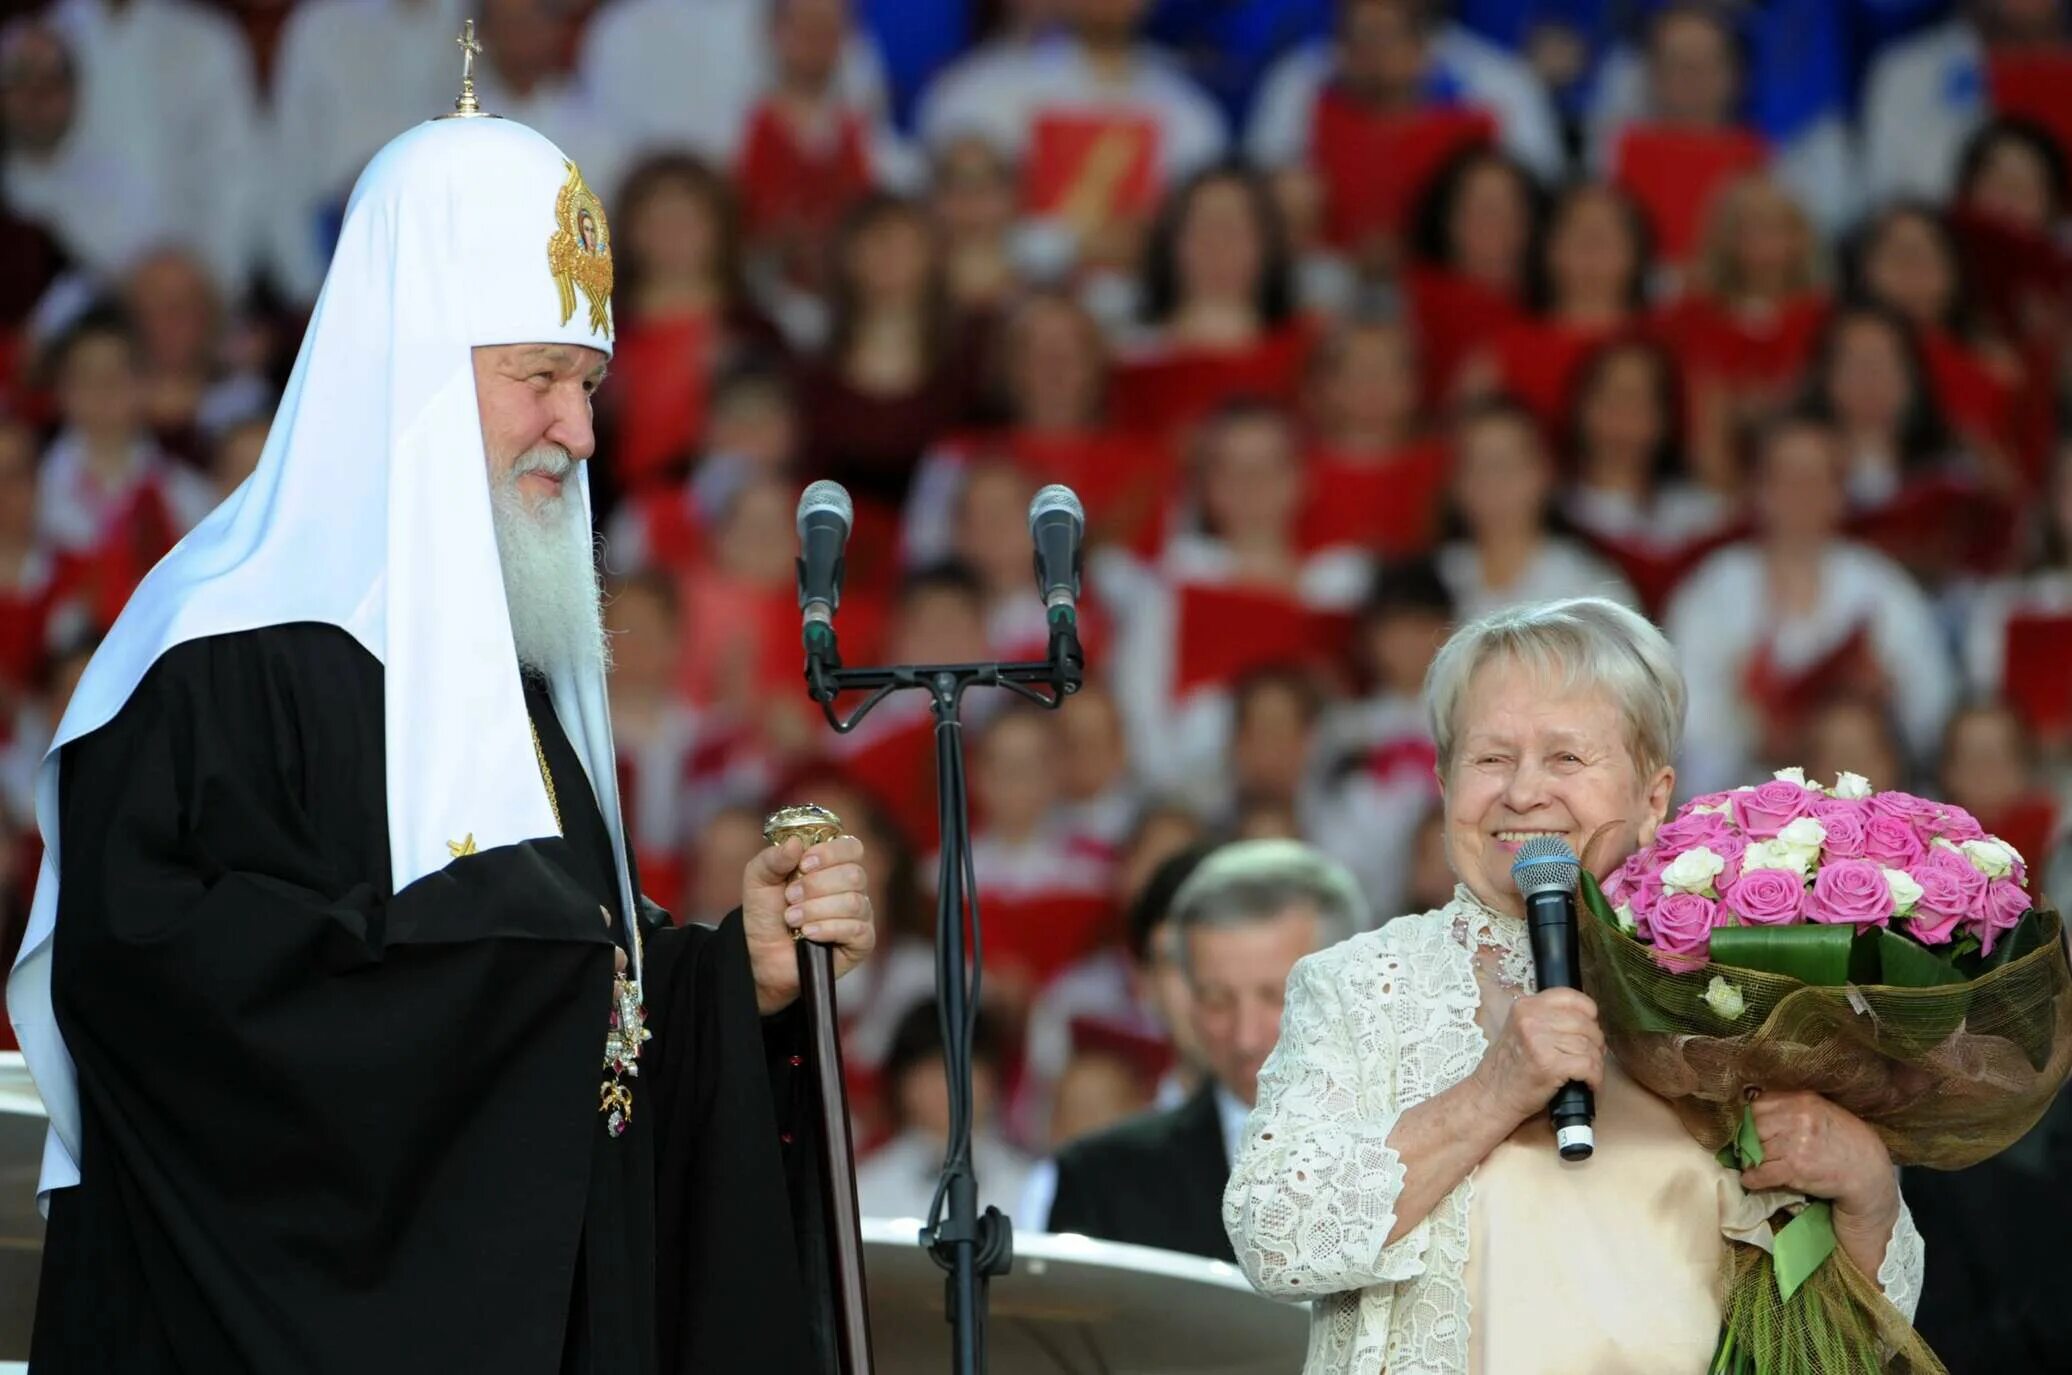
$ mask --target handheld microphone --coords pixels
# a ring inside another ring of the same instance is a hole
[[[849,494],[839,483],[821,479],[807,486],[797,506],[796,529],[802,551],[797,561],[798,598],[804,621],[803,638],[808,651],[833,647],[832,615],[839,605],[844,571],[843,554],[853,521],[853,505]]]
[[[1580,861],[1564,839],[1556,836],[1535,836],[1522,843],[1512,866],[1512,876],[1524,900],[1538,986],[1542,991],[1555,987],[1580,989],[1577,920],[1574,895],[1581,871]],[[1558,1090],[1549,1104],[1559,1152],[1564,1160],[1581,1161],[1594,1153],[1594,1104],[1588,1086],[1571,1080]]]

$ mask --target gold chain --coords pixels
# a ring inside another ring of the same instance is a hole
[[[542,777],[557,833],[565,834],[558,802],[557,791],[545,755],[537,724],[529,719],[539,770]]]

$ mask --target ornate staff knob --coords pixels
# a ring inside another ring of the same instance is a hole
[[[780,808],[766,817],[763,833],[766,844],[781,845],[793,837],[801,838],[808,848],[843,835],[843,827],[839,817],[831,811],[816,804],[807,803]],[[792,934],[796,941],[802,934],[795,929]]]
[[[454,40],[463,51],[463,65],[460,92],[455,102],[453,111],[438,118],[469,118],[486,117],[477,100],[474,77],[475,59],[484,51],[475,33],[475,21],[470,17],[464,21],[461,32]]]

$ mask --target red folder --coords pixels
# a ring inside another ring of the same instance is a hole
[[[1315,610],[1286,595],[1268,590],[1184,583],[1175,591],[1178,605],[1178,650],[1173,691],[1176,698],[1200,688],[1225,685],[1252,670],[1283,663],[1334,664],[1344,655],[1353,619],[1347,614]]]
[[[1099,222],[1116,215],[1141,216],[1152,210],[1158,189],[1159,126],[1150,116],[1120,111],[1085,112],[1056,109],[1038,114],[1032,124],[1023,194],[1029,212],[1039,215],[1061,214]]]
[[[1307,499],[1300,526],[1302,546],[1310,551],[1337,545],[1359,545],[1391,557],[1426,553],[1435,543],[1450,468],[1448,448],[1439,441],[1421,441],[1402,448],[1379,465],[1349,462],[1326,451],[1313,452],[1309,462]]]
[[[1416,267],[1407,275],[1408,302],[1418,337],[1426,405],[1435,410],[1442,408],[1451,395],[1458,369],[1471,355],[1491,343],[1504,329],[1527,318],[1523,303],[1478,282],[1441,269]]]
[[[1100,946],[1114,927],[1114,906],[1105,894],[1075,892],[1018,894],[1002,897],[987,892],[981,882],[980,899],[986,965],[1021,968],[1040,984]]]
[[[1697,247],[1714,199],[1731,180],[1764,164],[1768,153],[1761,140],[1746,130],[1695,131],[1637,125],[1621,132],[1614,153],[1613,177],[1639,204],[1654,229],[1658,254],[1668,262],[1684,262]]]
[[[2055,739],[2072,734],[2072,615],[2022,614],[2013,615],[2007,624],[2003,681],[2005,694],[2024,715],[2032,729],[2040,735]]]
[[[1327,88],[1316,101],[1312,127],[1312,160],[1324,188],[1324,237],[1335,246],[1352,249],[1376,233],[1394,236],[1403,230],[1413,207],[1444,164],[1460,150],[1494,140],[1496,121],[1485,111],[1474,109],[1434,109],[1406,114],[1373,112],[1334,88]]]
[[[2008,501],[1969,482],[1949,477],[1928,477],[1910,481],[1890,502],[1852,518],[1849,533],[1914,569],[1941,575],[1959,571],[1987,575],[2006,571],[2019,551],[2019,512]]]
[[[1714,551],[1748,535],[1746,525],[1737,523],[1706,537],[1670,548],[1615,538],[1584,530],[1578,532],[1587,544],[1618,567],[1635,589],[1649,615],[1660,616],[1681,579]]]
[[[1119,428],[1156,436],[1169,436],[1204,416],[1221,403],[1239,396],[1292,405],[1296,399],[1315,337],[1307,321],[1292,320],[1248,346],[1228,349],[1177,348],[1123,364],[1116,370],[1111,408]]]

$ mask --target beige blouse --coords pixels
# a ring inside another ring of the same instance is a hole
[[[1462,887],[1445,909],[1402,919],[1301,961],[1291,977],[1279,1044],[1260,1075],[1260,1091],[1224,1197],[1224,1214],[1241,1266],[1263,1292],[1313,1302],[1307,1375],[1702,1375],[1717,1339],[1724,1229],[1738,1231],[1776,1206],[1777,1196],[1749,1197],[1738,1179],[1685,1133],[1671,1109],[1610,1064],[1597,1107],[1597,1152],[1588,1162],[1562,1163],[1543,1117],[1525,1123],[1399,1240],[1388,1243],[1404,1168],[1386,1140],[1401,1113],[1467,1077],[1516,998],[1534,987],[1524,923],[1485,908]],[[1904,1208],[1877,1278],[1894,1304],[1911,1317],[1923,1273],[1921,1240]]]

